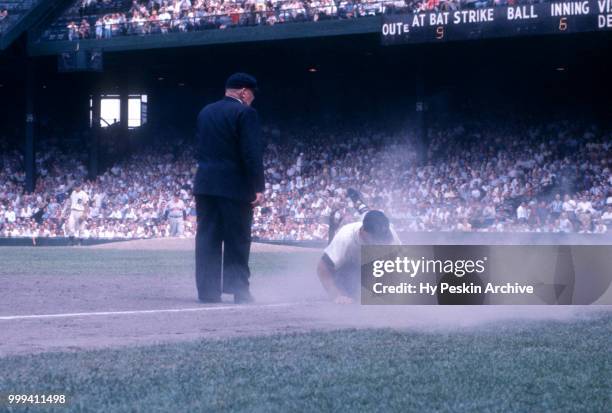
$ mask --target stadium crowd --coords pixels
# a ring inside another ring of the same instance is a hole
[[[39,174],[34,193],[26,194],[23,190],[24,176],[21,155],[15,151],[2,150],[0,181],[0,236],[11,237],[59,237],[68,235],[67,220],[70,208],[70,193],[76,184],[84,182],[83,189],[88,193],[91,204],[81,238],[145,238],[170,236],[170,226],[168,221],[169,205],[177,195],[186,200],[190,198],[188,190],[193,170],[193,162],[186,152],[182,155],[186,158],[171,159],[157,152],[153,154],[145,151],[132,156],[129,162],[115,165],[94,181],[87,181],[87,169],[83,161],[87,154],[60,151],[56,148],[44,146],[36,154],[36,167]],[[194,213],[186,214],[194,208],[193,200],[189,200],[183,211],[185,220],[181,235],[194,235],[193,219]]]
[[[182,32],[209,29],[223,29],[234,26],[255,25],[271,25],[282,23],[300,21],[315,21],[332,18],[352,18],[379,14],[390,8],[399,6],[405,7],[404,0],[384,1],[353,1],[316,0],[310,1],[292,0],[278,1],[274,0],[262,1],[258,0],[234,1],[200,0],[156,1],[140,2],[136,0],[128,7],[110,7],[106,9],[89,0],[78,3],[78,15],[75,7],[68,10],[66,27],[69,40],[88,38],[106,39],[121,35],[140,35],[156,33],[166,33],[174,31]]]
[[[120,0],[78,0],[57,22],[66,33],[69,41],[88,38],[107,39],[121,35],[142,35],[155,33],[182,32],[210,29],[223,29],[236,26],[271,25],[290,22],[316,21],[328,19],[348,19],[401,12],[452,11],[458,10],[521,4],[529,4],[542,2],[538,0],[240,0],[234,1],[212,0],[133,0],[131,4]],[[48,32],[46,38],[52,38]],[[58,39],[64,36],[53,36]]]
[[[253,234],[256,238],[271,240],[323,240],[327,238],[329,216],[340,222],[355,220],[358,214],[346,194],[348,187],[360,190],[366,205],[386,211],[399,231],[452,231],[605,233],[612,225],[612,132],[568,122],[544,124],[509,122],[505,127],[498,121],[480,121],[469,123],[440,123],[431,130],[426,162],[417,164],[417,152],[411,134],[400,131],[383,131],[375,126],[354,128],[348,125],[336,128],[290,128],[301,132],[282,135],[278,130],[267,129],[265,204],[255,210]],[[21,154],[6,147],[0,147],[0,237],[56,237],[65,235],[70,191],[76,182],[83,181],[91,205],[81,238],[141,238],[195,235],[195,206],[190,190],[195,167],[191,147],[187,142],[176,141],[165,146],[141,151],[111,167],[94,181],[87,181],[87,169],[84,164],[85,155],[42,146],[36,155],[38,177],[33,194],[23,193],[24,176]],[[172,233],[169,221],[182,215],[181,229]]]

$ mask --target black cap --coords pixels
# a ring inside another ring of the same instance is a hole
[[[378,210],[371,210],[366,213],[363,219],[363,229],[374,239],[379,242],[393,242],[393,237],[390,228],[390,224],[388,219],[384,213]]]
[[[245,73],[233,73],[227,80],[225,85],[226,89],[237,89],[248,88],[254,91],[258,91],[257,79],[253,76]]]

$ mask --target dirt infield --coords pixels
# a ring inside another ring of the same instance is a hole
[[[0,345],[0,356],[58,351],[76,351],[114,347],[186,341],[204,338],[221,338],[243,336],[254,336],[318,330],[322,331],[352,328],[377,328],[412,329],[435,331],[442,329],[469,329],[497,322],[500,329],[510,320],[545,320],[574,321],[580,318],[586,318],[595,311],[606,311],[602,308],[530,308],[500,307],[489,309],[465,307],[452,309],[435,307],[385,308],[376,307],[366,308],[356,306],[340,307],[327,303],[313,301],[298,303],[259,304],[252,306],[239,307],[232,305],[205,306],[190,302],[176,303],[172,308],[184,311],[165,312],[162,308],[153,311],[149,307],[143,312],[96,314],[96,312],[70,313],[51,318],[0,319],[3,326],[3,339]]]
[[[136,240],[115,242],[91,246],[86,248],[98,249],[123,250],[162,250],[183,251],[195,249],[195,238],[159,238],[157,239]],[[303,251],[310,248],[262,243],[257,243],[252,243],[251,252],[255,253],[260,252],[295,252]]]
[[[252,289],[257,301],[255,305],[235,306],[228,295],[224,304],[206,305],[196,301],[192,254],[187,252],[194,240],[180,239],[151,242],[134,241],[97,247],[53,248],[0,248],[0,257],[6,265],[0,271],[0,356],[58,351],[70,351],[227,337],[266,335],[279,333],[360,328],[418,329],[428,331],[477,328],[483,326],[502,328],[513,320],[573,320],[591,317],[595,312],[610,311],[611,307],[511,306],[462,307],[412,306],[337,306],[328,301],[314,272],[319,253],[295,247],[289,248],[258,244],[254,247]],[[283,263],[280,257],[290,260]],[[264,253],[260,248],[270,248]]]
[[[387,328],[428,330],[472,328],[488,324],[506,322],[510,320],[574,320],[599,311],[607,311],[607,307],[465,307],[401,306],[393,307],[337,306],[326,301],[319,288],[308,287],[309,281],[297,278],[289,285],[275,277],[258,279],[252,284],[255,296],[266,298],[251,306],[235,306],[227,296],[227,303],[216,305],[199,304],[193,296],[193,279],[160,277],[131,277],[128,284],[123,276],[100,279],[89,278],[78,283],[71,277],[49,280],[42,277],[23,279],[12,286],[10,293],[3,293],[0,308],[0,356],[58,351],[68,351],[193,340],[201,338],[218,338],[351,328]]]

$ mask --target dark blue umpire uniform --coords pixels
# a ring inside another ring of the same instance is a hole
[[[229,77],[226,83],[226,97],[204,107],[197,117],[196,156],[198,164],[193,191],[196,199],[197,221],[196,248],[196,281],[199,299],[204,302],[221,302],[221,292],[234,294],[234,300],[239,303],[252,301],[249,289],[250,271],[248,265],[250,251],[253,210],[252,202],[256,199],[256,194],[264,192],[263,147],[258,114],[250,105],[257,87],[256,79],[250,75],[238,73]]]

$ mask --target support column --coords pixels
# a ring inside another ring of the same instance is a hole
[[[29,58],[26,62],[26,115],[24,155],[26,179],[25,180],[25,190],[29,193],[33,192],[35,187],[36,173],[35,169],[34,134],[34,107],[35,79],[34,64]]]
[[[125,81],[121,83],[120,92],[120,115],[121,133],[124,137],[127,135],[128,127],[128,112],[129,92],[129,88]]]
[[[101,126],[100,128],[101,105],[100,99],[101,97],[100,93],[96,90],[92,95],[92,125],[90,133],[89,152],[89,179],[93,180],[99,175],[99,149]]]
[[[424,69],[424,64],[423,59],[419,59],[416,76],[416,103],[415,107],[416,115],[418,159],[419,163],[426,163],[427,150],[429,144],[428,139],[428,134],[426,118],[427,105],[426,102],[426,79]]]

